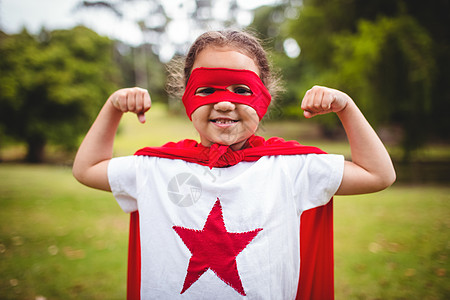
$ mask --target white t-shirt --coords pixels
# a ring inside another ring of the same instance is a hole
[[[296,296],[300,269],[299,246],[300,215],[303,211],[326,204],[338,189],[342,179],[344,160],[341,155],[310,154],[306,155],[265,156],[255,162],[242,162],[228,168],[212,168],[179,160],[142,156],[131,156],[112,159],[109,165],[108,174],[111,190],[124,212],[139,210],[140,218],[141,253],[141,298],[146,299],[292,299]],[[204,270],[197,272],[200,265]]]

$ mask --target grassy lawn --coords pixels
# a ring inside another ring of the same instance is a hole
[[[0,169],[0,221],[0,299],[36,299],[40,296],[50,299],[124,299],[125,295],[128,216],[121,211],[110,194],[82,187],[72,177],[68,167],[1,164]],[[448,280],[450,246],[448,242],[450,205],[450,188],[433,186],[394,186],[388,190],[370,195],[335,198],[335,225],[336,299],[448,299],[450,295]]]
[[[71,170],[67,167],[0,164],[0,229],[0,299],[37,299],[38,295],[50,299],[124,299],[126,274],[126,246],[128,218],[120,209],[109,194],[89,189],[78,184],[71,175]]]
[[[128,215],[124,214],[110,194],[89,189],[76,182],[68,166],[1,163],[0,171],[0,299],[125,299],[128,225]],[[446,185],[414,185],[397,184],[387,190],[376,194],[335,198],[335,266],[336,299],[450,299],[449,271],[450,187]],[[115,155],[127,155],[144,146],[161,144],[167,141],[197,137],[188,119],[169,115],[157,104],[148,116],[148,123],[140,126],[133,115],[126,115],[115,144]],[[266,136],[279,135],[289,139],[307,137],[305,144],[318,145],[328,152],[339,153],[349,156],[349,149],[345,142],[325,142],[314,139],[314,130],[299,123],[280,122],[263,124],[259,134]],[[23,153],[23,148],[2,149],[3,157],[14,157],[14,153]],[[448,147],[437,154],[448,158]]]
[[[389,189],[375,194],[339,197],[335,199],[335,279],[337,299],[450,299],[449,266],[450,243],[449,239],[450,225],[450,187],[426,186],[394,186]]]

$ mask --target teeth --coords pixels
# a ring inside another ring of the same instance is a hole
[[[231,124],[236,122],[238,122],[234,120],[222,119],[217,119],[212,121],[219,124]]]

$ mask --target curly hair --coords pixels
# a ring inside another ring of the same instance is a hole
[[[167,89],[169,93],[177,97],[181,97],[189,79],[195,61],[199,53],[207,47],[224,47],[231,48],[253,59],[260,72],[260,77],[263,83],[266,87],[274,99],[282,89],[281,78],[271,70],[270,64],[265,51],[260,40],[253,35],[247,32],[235,30],[226,30],[222,31],[209,31],[204,33],[197,38],[191,46],[185,58],[179,57],[168,64],[168,70],[169,74],[168,78]]]

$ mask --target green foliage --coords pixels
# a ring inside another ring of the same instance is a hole
[[[430,119],[431,108],[433,104],[431,96],[435,73],[435,63],[432,51],[433,43],[429,35],[413,18],[405,16],[394,18],[381,17],[377,21],[373,22],[362,20],[358,23],[358,31],[354,34],[342,34],[334,37],[335,52],[334,52],[332,68],[338,86],[344,88],[356,99],[368,118],[378,123],[386,123],[404,128],[403,147],[406,152],[412,151],[423,144],[427,130],[421,130],[427,128],[426,121]]]
[[[38,37],[31,36],[25,31],[15,35],[2,35],[0,42],[0,120],[3,130],[0,134],[11,136],[20,141],[25,141],[29,146],[29,152],[36,151],[33,147],[41,148],[48,142],[65,146],[70,148],[76,145],[78,136],[86,131],[105,99],[115,88],[120,78],[113,62],[113,44],[109,39],[98,36],[95,32],[83,27],[77,27],[71,30],[57,30],[49,33],[43,29]],[[34,155],[30,153],[29,157],[39,161],[39,155]]]

